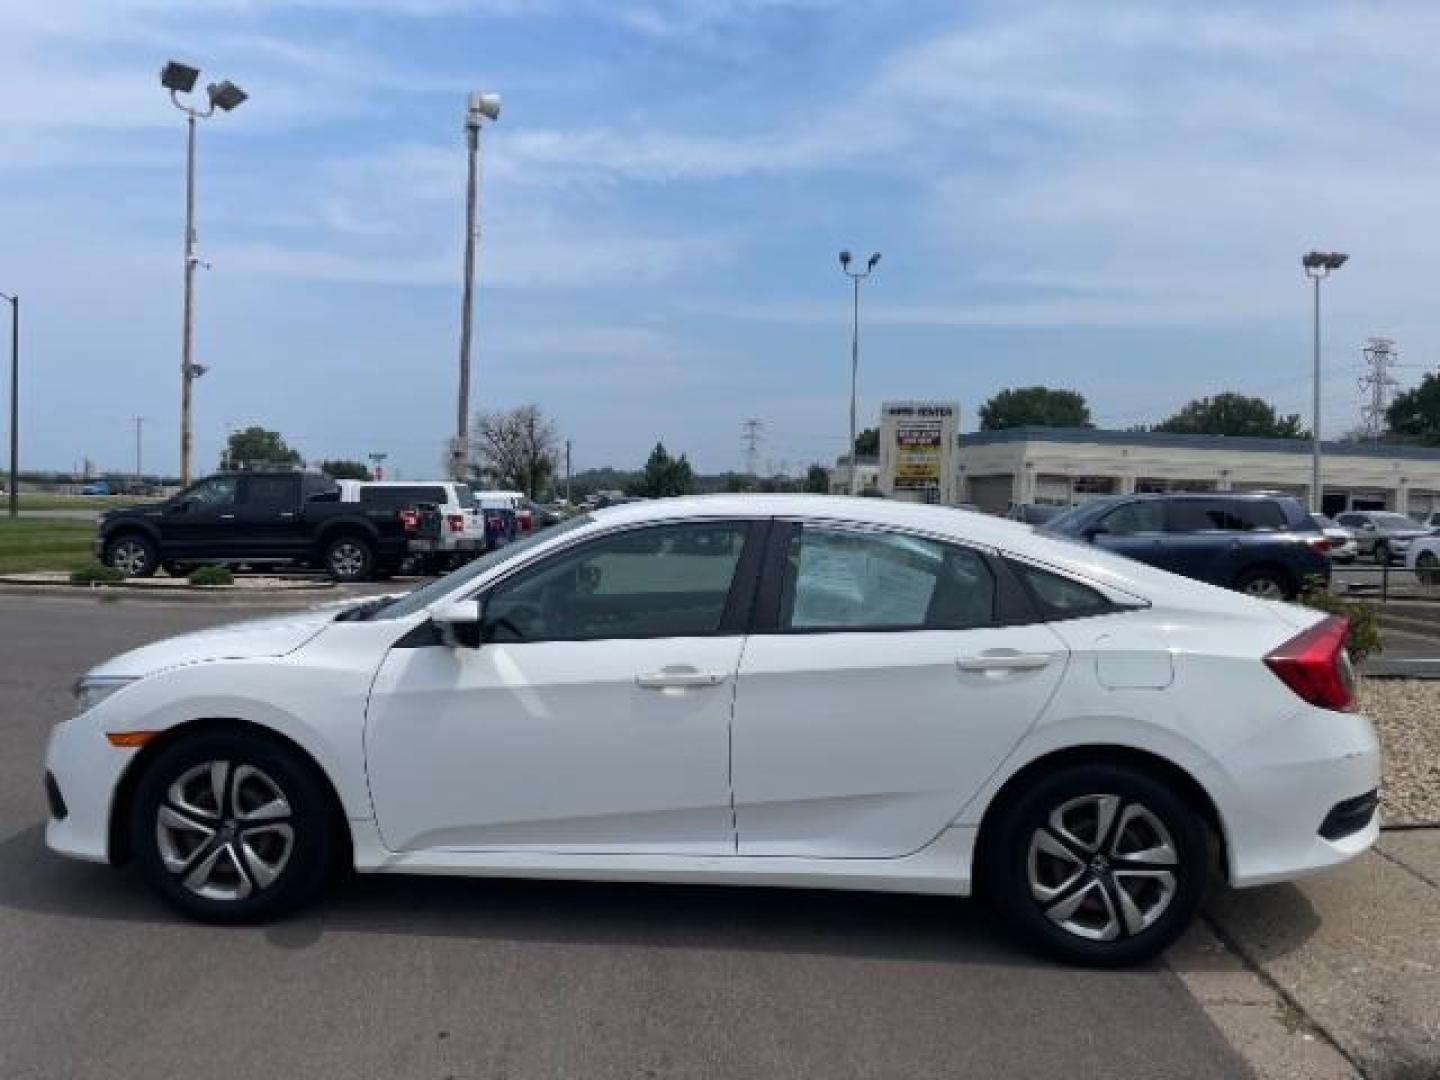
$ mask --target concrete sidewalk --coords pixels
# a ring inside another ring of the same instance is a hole
[[[1220,890],[1210,899],[1202,925],[1178,948],[1171,964],[1261,1078],[1362,1076],[1368,1080],[1417,1080],[1440,1077],[1440,829],[1387,832],[1373,851],[1344,868],[1297,883],[1250,890]]]

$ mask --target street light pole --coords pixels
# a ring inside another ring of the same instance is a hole
[[[860,284],[868,278],[882,257],[880,253],[873,253],[869,258],[864,271],[851,271],[852,254],[847,250],[842,250],[838,256],[842,270],[852,281],[853,289],[852,322],[852,361],[849,418],[849,485],[851,495],[858,495],[858,471],[856,459],[858,370],[859,362],[859,340]]]
[[[8,484],[9,488],[8,499],[9,517],[18,518],[18,482],[19,412],[18,403],[19,399],[20,327],[20,296],[0,293],[0,298],[11,304],[11,337],[9,467]]]
[[[197,120],[211,117],[218,108],[226,112],[232,111],[247,99],[247,93],[229,80],[206,86],[208,105],[204,110],[183,103],[178,96],[192,92],[201,72],[197,68],[172,60],[160,72],[161,85],[168,90],[172,104],[186,115],[187,129],[186,174],[186,211],[184,253],[184,287],[182,332],[180,478],[182,487],[189,484],[192,440],[192,392],[194,379],[204,374],[205,366],[194,363],[193,355],[194,275],[199,259],[196,250],[195,210],[196,196],[195,176]]]
[[[1340,268],[1349,259],[1345,253],[1312,251],[1302,256],[1302,267],[1306,276],[1313,281],[1313,358],[1312,413],[1312,472],[1310,490],[1310,511],[1317,514],[1323,512],[1323,498],[1321,452],[1321,283],[1331,272]]]
[[[135,474],[137,487],[143,484],[142,436],[144,416],[134,416],[135,430]]]
[[[499,94],[474,92],[470,95],[465,124],[467,148],[466,228],[462,293],[462,307],[457,405],[457,432],[451,460],[451,475],[454,480],[464,480],[468,455],[468,443],[474,266],[478,234],[477,205],[479,134],[484,119],[497,120],[500,112],[501,100]]]

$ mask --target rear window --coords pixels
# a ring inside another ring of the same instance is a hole
[[[1288,528],[1288,522],[1280,504],[1267,500],[1237,500],[1228,504],[1228,513],[1235,523],[1229,527],[1245,531],[1278,531]]]
[[[1204,531],[1274,531],[1286,529],[1288,525],[1284,512],[1280,505],[1272,501],[1247,499],[1178,499],[1170,502],[1167,508],[1167,529],[1171,532],[1184,533]]]
[[[1116,606],[1097,590],[1064,576],[1022,563],[1010,561],[1008,565],[1029,591],[1047,620],[1074,618],[1100,614],[1116,610]]]
[[[421,503],[442,505],[447,503],[446,490],[442,486],[411,486],[381,487],[366,487],[361,489],[359,501],[363,505],[387,508],[401,508]]]

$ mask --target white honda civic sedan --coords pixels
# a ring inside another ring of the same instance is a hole
[[[1132,963],[1164,948],[1191,919],[1214,867],[1235,887],[1290,879],[1349,860],[1376,840],[1379,757],[1373,727],[1356,711],[1343,620],[1222,590],[982,514],[878,500],[796,496],[714,496],[638,503],[574,519],[407,594],[185,634],[114,658],[79,679],[76,715],[56,725],[48,748],[49,846],[64,854],[113,864],[133,858],[157,893],[190,917],[225,923],[266,919],[308,900],[338,865],[374,872],[845,888],[991,897],[1018,932],[1058,957],[1096,965]]]

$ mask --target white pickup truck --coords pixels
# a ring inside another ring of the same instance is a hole
[[[459,565],[485,550],[486,544],[485,522],[478,502],[467,484],[454,481],[372,481],[340,480],[340,501],[377,507],[408,506],[423,503],[435,503],[441,514],[440,538],[435,553],[427,561],[426,571],[431,572]]]

